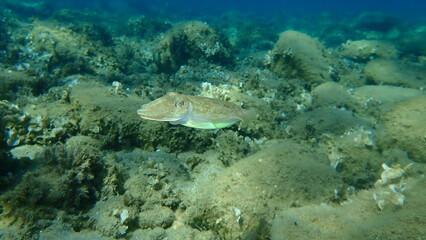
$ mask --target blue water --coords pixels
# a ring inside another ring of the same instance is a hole
[[[312,0],[290,1],[269,0],[259,1],[254,0],[250,1],[238,0],[232,0],[228,1],[224,0],[212,1],[194,1],[186,0],[184,1],[169,1],[170,4],[182,9],[198,9],[208,11],[210,9],[220,12],[221,11],[233,10],[254,12],[260,14],[278,14],[291,12],[308,13],[330,12],[341,13],[359,13],[365,11],[377,11],[405,16],[411,16],[415,15],[420,16],[424,15],[426,8],[426,2],[419,0],[404,1],[398,0],[394,0],[386,1],[382,0],[378,1],[365,0],[357,1],[344,1],[338,0],[318,1]],[[158,1],[160,4],[166,1]]]
[[[295,1],[289,1],[269,0],[259,1],[253,0],[249,1],[239,0],[220,0],[212,1],[174,0],[170,1],[160,0],[146,0],[142,1],[136,0],[127,0],[123,1],[115,0],[86,0],[75,1],[64,2],[58,1],[45,1],[52,5],[65,7],[84,8],[96,7],[98,9],[113,11],[124,10],[128,13],[149,14],[165,17],[179,14],[196,17],[198,16],[213,15],[218,16],[228,11],[235,11],[243,13],[257,14],[261,16],[270,16],[288,14],[298,14],[302,15],[324,13],[324,12],[342,15],[350,15],[359,14],[365,12],[380,12],[410,19],[420,18],[424,18],[426,10],[426,1],[418,0],[410,0],[406,1],[398,0],[380,0],[373,1],[369,0],[349,1],[330,0],[326,1],[305,0]]]

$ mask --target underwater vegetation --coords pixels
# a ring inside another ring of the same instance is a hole
[[[0,4],[0,191],[0,239],[248,239],[420,239],[426,235],[425,183],[426,155],[426,22],[414,22],[383,13],[367,12],[353,16],[325,14],[275,16],[268,18],[230,11],[218,17],[171,14],[137,14],[126,8],[113,10],[101,4],[82,10],[50,1],[5,1]],[[185,107],[185,111],[176,111],[177,107]]]

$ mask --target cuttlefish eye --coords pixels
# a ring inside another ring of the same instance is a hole
[[[185,102],[183,101],[178,101],[180,102],[175,102],[174,106],[175,104],[175,107],[181,107],[185,105]]]

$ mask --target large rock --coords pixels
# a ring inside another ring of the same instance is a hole
[[[415,55],[416,56],[425,56],[426,54],[426,30],[423,28],[419,27],[414,29],[409,32],[405,33],[398,39],[399,41],[399,46],[402,51],[406,53]]]
[[[369,110],[374,111],[371,107],[373,105],[379,107],[380,111],[387,111],[393,107],[397,103],[404,100],[423,95],[422,91],[417,89],[400,87],[393,86],[379,85],[367,85],[355,89],[353,92],[353,96]]]
[[[349,108],[356,105],[356,101],[350,93],[348,89],[341,85],[337,83],[333,82],[327,82],[314,88],[311,94],[313,98],[313,108],[324,107],[342,107]]]
[[[159,43],[156,50],[154,52],[154,60],[159,72],[171,73],[175,72],[183,65],[187,64],[190,59],[203,60],[214,63],[225,64],[232,62],[232,54],[228,40],[204,23],[196,21],[181,24],[171,29]]]
[[[354,128],[363,128],[368,129],[372,126],[368,121],[355,115],[352,111],[342,110],[341,109],[324,107],[325,108],[319,108],[302,114],[293,119],[291,123],[290,122],[291,129],[295,136],[308,139],[312,138],[319,137],[323,134],[327,134],[340,135]]]
[[[395,107],[385,114],[382,120],[383,123],[384,133],[383,139],[379,143],[385,148],[391,147],[400,148],[407,152],[412,159],[416,161],[426,163],[426,96],[424,95],[418,97],[409,99],[398,104]]]
[[[376,59],[371,61],[366,65],[364,69],[364,73],[367,79],[378,84],[393,85],[417,88],[426,86],[426,65],[417,63],[407,63],[399,61],[386,59]]]
[[[268,143],[269,146],[255,154],[241,160],[218,174],[213,173],[206,177],[204,183],[194,184],[190,187],[194,192],[193,199],[185,212],[186,220],[193,226],[203,229],[214,229],[225,239],[245,239],[249,236],[253,239],[265,239],[269,233],[267,223],[275,213],[275,209],[279,209],[308,204],[318,204],[329,201],[335,195],[334,191],[343,185],[342,178],[328,164],[326,155],[288,140],[281,140],[274,143]]]
[[[270,239],[275,240],[300,239],[301,240],[339,240],[343,239],[347,240],[368,239],[422,239],[426,233],[424,228],[425,220],[424,193],[425,195],[424,180],[410,179],[410,190],[406,192],[408,205],[398,206],[390,202],[383,211],[379,211],[376,203],[373,197],[380,189],[362,190],[351,196],[349,200],[340,205],[313,205],[296,208],[287,209],[276,212],[274,220],[272,223]]]
[[[416,97],[422,95],[422,93],[419,89],[407,88],[393,86],[375,85],[367,85],[354,89],[353,95],[357,98],[364,101],[373,100],[378,101],[384,104],[391,103],[395,103],[409,98]]]
[[[295,31],[284,31],[281,35],[273,50],[268,53],[266,57],[266,63],[272,71],[282,77],[289,78],[302,78],[307,85],[315,85],[330,80],[330,61],[329,54],[322,44],[315,39],[303,33]]]
[[[392,43],[383,41],[375,40],[361,40],[357,41],[348,41],[340,47],[340,53],[343,57],[358,61],[364,62],[376,57],[386,58],[393,59],[398,57],[398,51]]]
[[[8,100],[13,101],[21,95],[27,94],[29,88],[33,94],[39,94],[55,83],[49,79],[33,77],[29,76],[25,73],[18,71],[14,71],[4,70],[0,72],[0,100]]]

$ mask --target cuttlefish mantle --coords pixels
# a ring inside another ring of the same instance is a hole
[[[245,125],[252,121],[255,117],[255,113],[254,109],[248,110],[243,109],[239,106],[233,103],[211,98],[196,96],[192,96],[180,94],[174,92],[170,92],[162,97],[143,105],[137,112],[140,117],[147,120],[162,121],[167,121],[173,124],[180,124],[184,126],[201,129],[217,129],[227,127],[241,121]]]

